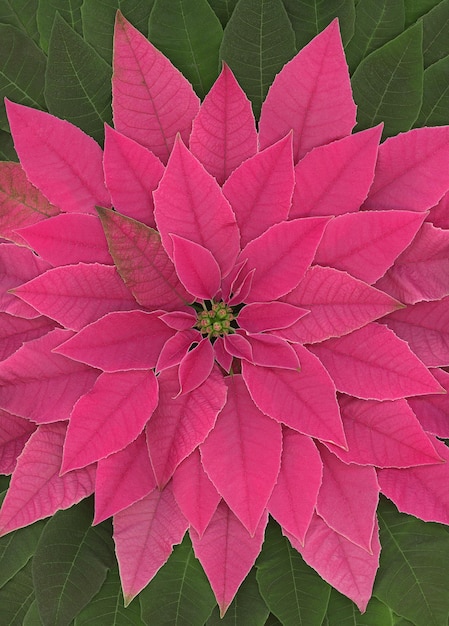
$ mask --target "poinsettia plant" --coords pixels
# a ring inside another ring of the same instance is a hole
[[[94,526],[112,517],[115,548],[126,605],[150,583],[187,532],[223,616],[262,550],[269,516],[276,521],[290,545],[323,579],[365,611],[373,589],[381,549],[376,511],[381,493],[402,511],[425,521],[449,524],[448,414],[449,390],[447,327],[449,311],[448,249],[449,127],[418,128],[381,141],[383,124],[354,133],[356,112],[337,19],[331,23],[278,72],[262,105],[257,126],[251,104],[226,63],[202,103],[184,75],[118,12],[114,36],[113,127],[105,125],[104,150],[78,127],[45,112],[6,100],[8,121],[20,163],[0,163],[0,175],[11,196],[0,214],[2,264],[0,396],[1,472],[13,475],[0,514],[0,532],[5,535],[68,508],[94,493]]]

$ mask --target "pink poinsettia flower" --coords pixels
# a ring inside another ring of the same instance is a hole
[[[187,530],[223,613],[261,550],[269,513],[292,544],[321,576],[364,610],[371,594],[380,554],[376,510],[382,492],[401,510],[427,520],[449,523],[449,451],[438,438],[449,437],[449,375],[443,368],[449,365],[449,225],[444,215],[449,187],[449,127],[416,129],[380,143],[381,127],[352,134],[356,113],[337,23],[333,23],[279,72],[263,104],[258,132],[249,102],[226,65],[201,106],[191,87],[171,63],[119,14],[116,23],[113,86],[114,129],[107,127],[104,151],[79,129],[44,112],[8,102],[7,111],[20,164],[1,163],[0,174],[5,195],[0,216],[0,254],[5,268],[0,299],[0,470],[13,476],[0,515],[1,533],[26,526],[95,493],[95,524],[113,515],[115,543],[125,597],[128,603],[155,575]]]

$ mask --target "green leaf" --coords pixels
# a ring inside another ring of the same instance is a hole
[[[440,626],[447,623],[449,612],[449,570],[447,566],[448,558],[449,539],[447,529],[435,523],[424,522],[414,517],[399,514],[392,503],[383,499],[380,504],[378,511],[380,526],[380,536],[382,548],[380,566],[374,586],[374,595],[399,615],[409,620],[417,626]]]
[[[38,542],[46,523],[45,521],[40,521],[31,525],[7,534],[0,538],[0,587],[3,587],[10,579],[14,577],[19,570],[23,568],[36,551]]]
[[[10,476],[8,475],[0,475],[0,499],[1,498],[3,494],[1,492],[3,492],[7,490],[9,486],[10,480]]]
[[[18,161],[18,158],[14,148],[14,146],[11,135],[9,132],[0,129],[0,161]]]
[[[104,583],[100,590],[97,594],[75,619],[74,626],[94,626],[98,625],[117,626],[144,626],[144,623],[140,617],[140,606],[138,601],[132,602],[125,610],[123,596],[121,588],[118,567],[116,566],[110,570]]]
[[[403,0],[360,0],[356,7],[356,13],[354,35],[346,47],[346,57],[352,73],[359,63],[372,52],[398,35],[404,30],[405,16]]]
[[[422,103],[423,75],[421,41],[422,35],[421,24],[419,23],[372,53],[360,63],[352,78],[352,83],[354,98],[358,106],[358,130],[369,128],[384,121],[384,130],[383,137],[388,137],[410,129],[418,115]]]
[[[326,616],[323,622],[323,626],[395,626],[394,616],[391,610],[384,604],[375,598],[372,598],[368,604],[366,612],[362,615],[352,601],[332,588]]]
[[[259,116],[261,105],[276,74],[296,53],[294,34],[290,21],[281,0],[240,0],[237,5],[225,29],[220,52],[221,58],[230,66],[253,105],[255,116]]]
[[[209,4],[219,19],[223,27],[224,28],[228,22],[236,5],[239,0],[208,0]]]
[[[422,18],[423,28],[423,49],[424,67],[426,68],[449,54],[449,0],[443,0]]]
[[[45,95],[49,111],[56,116],[69,120],[101,143],[104,135],[104,122],[111,123],[112,118],[111,105],[111,67],[57,14],[54,22],[49,45],[49,53],[47,69],[45,79]]]
[[[181,544],[177,545],[166,564],[162,567],[147,587],[140,594],[141,612],[142,618],[148,626],[202,626],[210,615],[216,603],[215,598],[202,568],[195,556],[191,545],[190,538],[186,535]]]
[[[284,626],[321,626],[325,614],[331,587],[321,579],[319,575],[305,563],[300,554],[292,548],[288,540],[284,537],[276,524],[271,521],[267,529],[263,549],[256,562],[257,576],[260,592],[271,612],[277,616]]]
[[[422,16],[435,7],[439,0],[404,0],[405,11],[406,21],[406,27],[416,22],[417,19]]]
[[[86,40],[108,64],[112,65],[113,36],[115,16],[118,9],[122,12],[125,17],[129,21],[142,33],[147,37],[148,20],[155,0],[84,0],[81,10],[84,36]]]
[[[27,612],[23,620],[23,624],[20,626],[44,626],[40,617],[40,616],[36,600],[34,600],[29,607]]]
[[[44,75],[46,63],[46,57],[31,39],[21,31],[14,27],[9,25],[0,24],[0,96],[1,100],[0,107],[0,129],[9,130],[3,100],[5,96],[18,103],[39,108],[45,108],[45,103],[43,92]]]
[[[24,618],[28,610],[34,599],[34,593],[32,575],[32,563],[30,560],[7,584],[0,589],[1,622],[2,626],[22,626]]]
[[[90,500],[85,500],[78,505],[67,510],[57,512],[48,522],[41,536],[33,561],[33,578],[40,616],[46,626],[66,626],[72,620],[100,589],[106,577],[107,571],[114,561],[111,533],[107,525],[92,526],[92,504]]]
[[[40,35],[40,44],[42,49],[46,52],[48,48],[51,32],[56,14],[59,13],[72,28],[82,35],[82,23],[80,10],[83,0],[39,0],[38,4],[37,19],[37,24]]]
[[[339,17],[340,27],[343,43],[347,43],[352,36],[354,31],[355,10],[353,0],[283,0],[284,5],[293,27],[295,34],[296,42],[296,46],[298,50],[305,46],[309,41],[323,30],[334,18]]]
[[[277,618],[274,614],[270,613],[266,621],[264,626],[282,626],[282,624]]]
[[[216,606],[212,614],[204,626],[235,626],[239,625],[250,626],[264,626],[269,614],[269,610],[260,594],[256,578],[256,570],[253,568],[246,577],[223,618],[220,618],[218,606]]]
[[[39,42],[39,35],[37,27],[36,15],[38,4],[38,0],[0,0],[0,23],[9,24],[21,30],[38,44]]]
[[[415,123],[417,127],[425,126],[444,125],[448,124],[449,120],[449,56],[446,57],[435,63],[424,71],[423,96],[423,100],[420,113]]]
[[[165,0],[156,0],[150,16],[148,34],[150,40],[162,53],[166,55],[191,83],[199,96],[203,99],[218,76],[219,68],[219,50],[223,34],[223,30],[219,20],[206,0],[173,0],[169,3]]]

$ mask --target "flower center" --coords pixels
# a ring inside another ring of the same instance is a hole
[[[231,322],[235,319],[231,307],[227,306],[224,302],[219,302],[215,303],[212,303],[209,309],[203,304],[203,310],[197,313],[197,320],[196,327],[200,330],[202,334],[209,336],[209,338],[215,338],[219,336],[234,332],[234,330],[231,326]]]

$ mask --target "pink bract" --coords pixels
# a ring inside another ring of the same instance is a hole
[[[2,535],[70,506],[95,492],[95,524],[111,515],[124,594],[127,603],[147,585],[188,530],[223,614],[261,549],[269,512],[304,558],[327,581],[365,610],[378,566],[380,548],[375,508],[382,492],[402,510],[424,519],[449,524],[449,469],[447,448],[435,437],[449,437],[448,374],[441,369],[449,366],[449,230],[438,209],[449,189],[449,127],[416,129],[380,143],[380,127],[353,134],[356,110],[336,20],[278,73],[263,105],[258,136],[249,101],[226,65],[202,106],[186,78],[119,14],[116,23],[113,89],[114,129],[106,128],[105,151],[79,129],[44,112],[7,102],[10,126],[21,164],[0,163],[3,196],[0,217],[0,257],[6,261],[0,298],[0,470],[13,476],[0,515]]]

